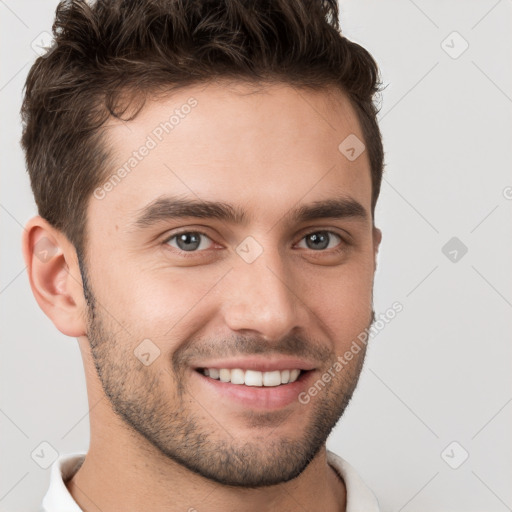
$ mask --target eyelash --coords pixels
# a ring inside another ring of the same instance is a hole
[[[339,237],[341,241],[335,248],[328,250],[327,249],[318,251],[310,250],[314,253],[335,255],[345,250],[344,246],[350,243],[338,233],[330,230],[317,229],[304,234],[299,241],[301,241],[312,234],[321,233],[326,233]],[[206,233],[198,230],[183,230],[183,231],[175,233],[165,239],[162,243],[165,245],[175,238],[183,234],[189,234],[191,233],[201,235],[213,241]],[[192,257],[196,257],[198,253],[204,252],[207,250],[199,251],[184,251],[174,247],[172,247],[173,250],[178,252],[179,255],[187,258]]]

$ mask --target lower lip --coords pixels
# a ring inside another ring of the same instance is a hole
[[[192,372],[199,378],[201,382],[220,398],[224,399],[228,399],[247,408],[266,410],[276,410],[281,409],[295,402],[299,403],[298,398],[299,394],[308,388],[308,384],[313,375],[314,371],[307,371],[300,375],[299,379],[294,382],[278,386],[268,387],[262,387],[248,386],[223,382],[206,376],[197,371]]]

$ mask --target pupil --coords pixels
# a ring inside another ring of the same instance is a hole
[[[177,243],[181,250],[187,251],[191,251],[196,250],[200,243],[200,236],[196,233],[185,233],[180,235],[179,235],[177,239]],[[192,244],[191,246],[186,244]]]

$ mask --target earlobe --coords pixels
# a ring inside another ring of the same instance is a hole
[[[382,238],[382,234],[381,230],[375,227],[373,227],[373,234],[374,256],[374,264],[375,270],[377,267],[377,258],[380,245]]]
[[[31,288],[36,300],[43,311],[63,334],[74,337],[78,337],[85,334],[84,312],[86,307],[76,253],[75,249],[62,232],[56,229],[41,217],[37,216],[32,219],[26,224],[22,242],[22,249]]]

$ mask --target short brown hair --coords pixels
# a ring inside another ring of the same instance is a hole
[[[66,0],[59,3],[53,28],[54,42],[46,54],[37,59],[28,74],[22,108],[23,132],[21,141],[39,214],[55,227],[64,233],[80,254],[85,250],[87,205],[93,190],[105,180],[111,157],[101,135],[101,128],[110,116],[127,120],[133,119],[143,107],[148,95],[171,90],[219,78],[259,82],[280,82],[299,87],[319,89],[334,85],[347,95],[356,111],[363,133],[371,167],[372,189],[372,217],[380,190],[383,168],[383,150],[374,97],[380,88],[378,68],[368,51],[341,35],[338,22],[338,6],[336,0],[98,0],[93,3],[82,0]]]

